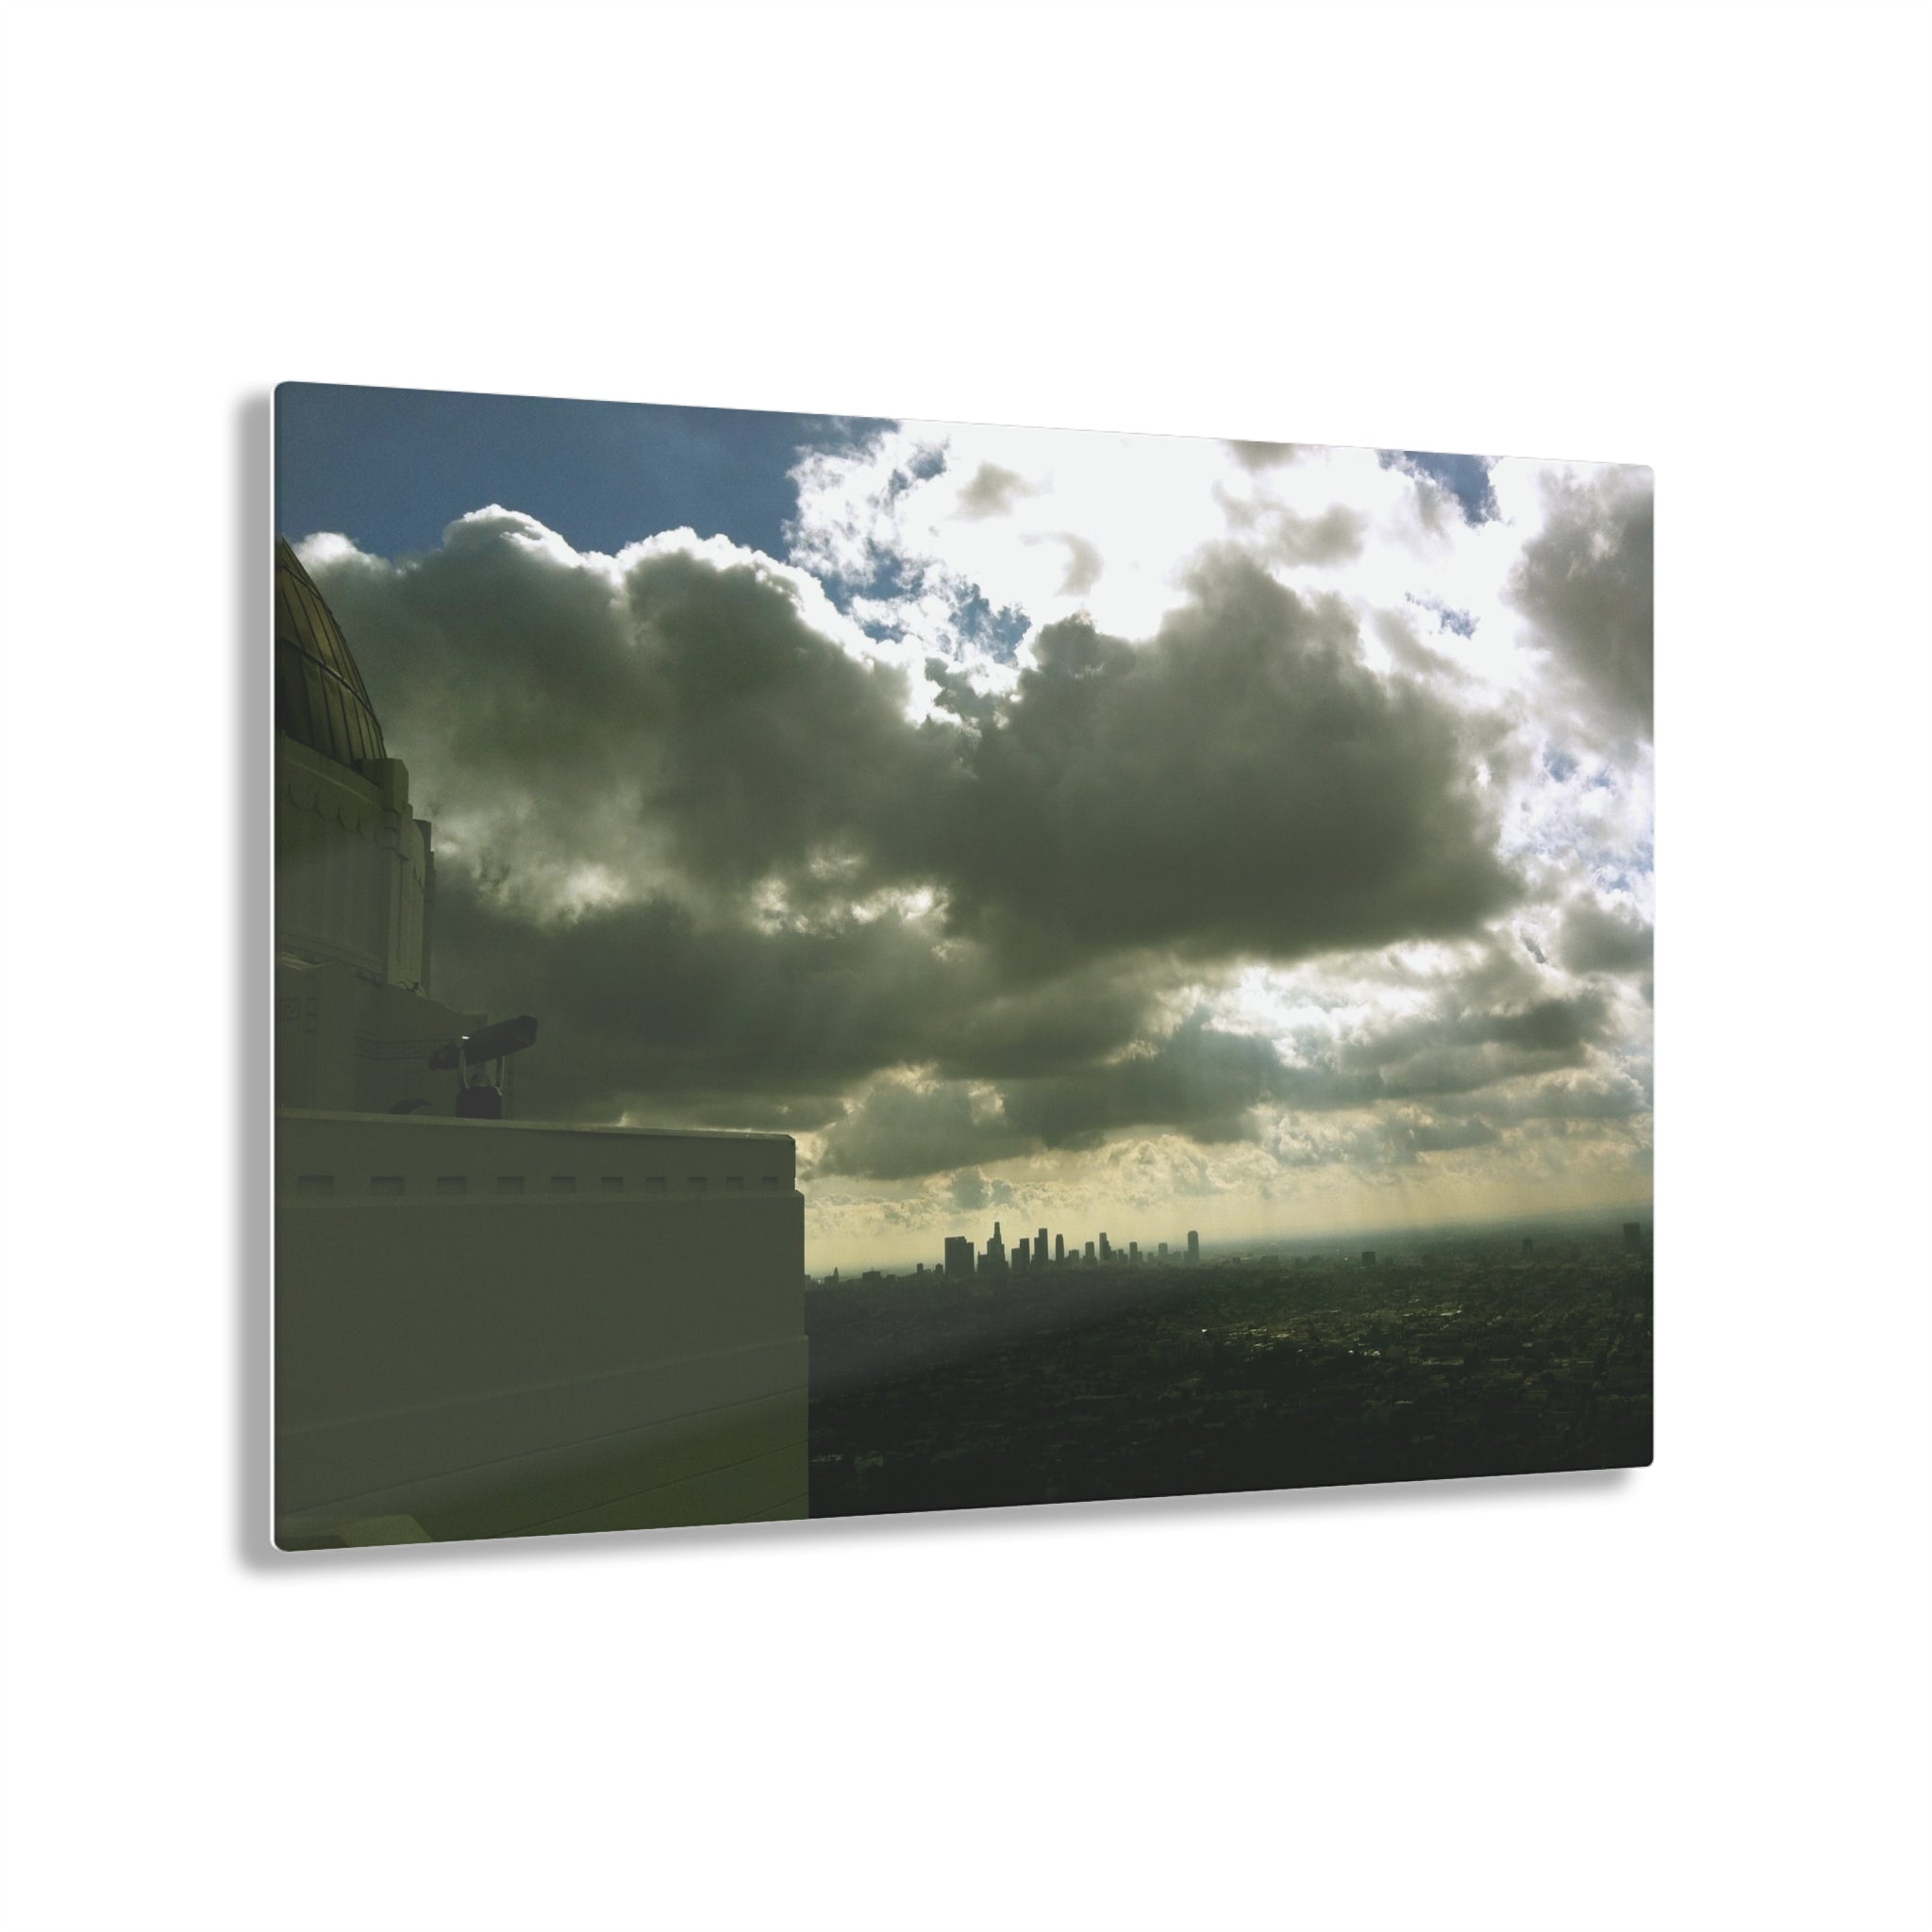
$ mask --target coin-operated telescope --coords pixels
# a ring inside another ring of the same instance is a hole
[[[526,1015],[500,1021],[438,1047],[428,1058],[427,1064],[432,1072],[456,1072],[458,1083],[456,1111],[458,1118],[502,1119],[504,1108],[504,1059],[535,1042],[538,1023],[534,1017]]]

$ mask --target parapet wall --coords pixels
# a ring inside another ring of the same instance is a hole
[[[803,1202],[793,1187],[794,1149],[788,1137],[650,1132],[440,1119],[283,1111],[277,1116],[276,1513],[285,1544],[326,1540],[361,1523],[405,1516],[434,1539],[737,1521],[807,1513],[807,1366],[803,1291]]]
[[[277,1198],[459,1196],[514,1194],[613,1195],[785,1193],[795,1186],[795,1145],[789,1136],[594,1127],[553,1124],[283,1109],[277,1115],[275,1182]]]

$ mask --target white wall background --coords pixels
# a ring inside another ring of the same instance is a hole
[[[4,143],[4,1005],[5,1911],[29,1928],[731,1927],[1887,1928],[1925,1924],[1928,1684],[1925,888],[1928,478],[1927,13],[1916,8],[672,8],[20,7],[5,22]],[[258,952],[260,768],[236,750],[266,686],[264,394],[281,376],[1630,458],[1658,472],[1662,834],[1659,1463],[1641,1475],[282,1561],[259,1554],[260,1265]]]

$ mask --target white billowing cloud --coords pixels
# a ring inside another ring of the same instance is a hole
[[[792,556],[835,582],[884,586],[863,607],[874,622],[894,616],[932,647],[974,662],[984,648],[957,617],[961,600],[974,594],[1033,630],[1083,612],[1104,632],[1147,637],[1185,600],[1190,568],[1206,547],[1231,547],[1301,589],[1341,594],[1364,621],[1378,608],[1406,616],[1454,664],[1501,688],[1527,687],[1534,666],[1523,649],[1524,620],[1506,599],[1510,570],[1545,514],[1541,465],[1502,459],[1490,472],[1499,517],[1472,528],[1444,487],[1366,448],[1300,448],[1286,461],[1254,462],[1248,446],[1208,440],[906,423],[849,450],[815,453],[801,463]]]

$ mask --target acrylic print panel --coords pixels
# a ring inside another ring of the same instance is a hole
[[[1651,1458],[1652,484],[1645,469],[1577,462],[297,385],[276,404],[276,1518],[286,1548],[706,1524],[1642,1464]]]

